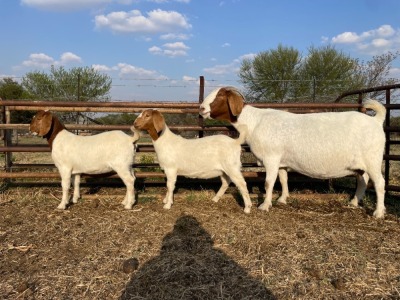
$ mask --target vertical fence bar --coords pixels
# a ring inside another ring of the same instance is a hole
[[[385,157],[386,155],[385,164],[384,176],[385,178],[385,186],[389,186],[390,163],[388,156],[390,154],[390,150],[391,140],[390,141],[391,136],[390,129],[385,132],[386,141],[385,146]],[[390,89],[386,89],[386,102],[387,106],[386,113],[386,117],[385,122],[386,128],[390,128],[390,118],[391,112],[388,104],[391,104],[390,93]]]
[[[361,105],[363,101],[363,95],[364,94],[360,93],[358,95],[358,102],[357,100],[358,104],[359,104]],[[365,113],[366,113],[366,109],[364,108],[359,108],[358,111]]]
[[[3,124],[4,124],[6,119],[5,114],[5,107],[2,103],[1,110],[0,123]],[[5,135],[6,129],[2,130],[1,131],[1,135],[0,133],[1,138],[3,141],[3,145],[6,146],[6,133]],[[4,154],[5,166],[6,164],[6,155]],[[0,101],[1,102],[2,102],[1,98]]]
[[[200,76],[199,81],[199,107],[202,102],[203,102],[204,98],[204,87],[205,89],[204,82],[204,76]],[[203,129],[204,129],[204,121],[203,117],[200,116],[200,114],[198,114],[198,125]],[[199,134],[199,138],[203,137],[204,135],[204,131],[205,130],[200,130],[198,136]]]
[[[5,147],[13,146],[12,145],[12,131],[11,129],[8,129],[4,130],[4,143]],[[5,170],[6,172],[10,172],[11,171],[12,163],[12,152],[6,152],[5,155]],[[11,122],[10,109],[9,111],[8,107],[5,107],[4,120],[5,124],[10,124]]]

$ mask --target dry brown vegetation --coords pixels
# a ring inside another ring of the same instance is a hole
[[[165,188],[146,188],[138,191],[138,204],[129,212],[121,206],[124,188],[102,188],[91,194],[94,189],[83,188],[83,199],[63,212],[55,210],[61,195],[58,185],[34,188],[11,186],[2,193],[0,204],[0,275],[0,298],[5,299],[400,299],[400,250],[399,201],[391,195],[388,205],[388,216],[379,222],[370,216],[374,205],[366,200],[366,207],[355,209],[347,207],[348,194],[318,194],[305,191],[293,192],[289,205],[275,205],[268,214],[254,209],[250,215],[244,215],[234,188],[217,204],[210,201],[213,192],[209,190],[178,188],[175,203],[170,211],[163,210],[161,200],[165,192]],[[257,204],[259,197],[253,193],[253,203]]]
[[[291,197],[287,205],[275,205],[269,213],[258,211],[255,206],[263,199],[260,184],[249,185],[254,206],[250,215],[244,215],[241,200],[233,186],[217,205],[211,201],[216,184],[186,183],[178,179],[175,203],[170,211],[163,210],[161,201],[166,191],[165,187],[152,187],[137,180],[137,203],[131,211],[125,211],[120,203],[125,192],[122,182],[116,180],[117,186],[99,184],[96,180],[89,181],[82,189],[82,199],[64,211],[55,210],[61,198],[60,181],[52,179],[40,184],[32,184],[27,181],[16,181],[3,185],[0,195],[0,299],[251,299],[400,299],[400,197],[392,193],[386,196],[387,216],[383,221],[372,218],[375,201],[374,191],[370,189],[362,208],[351,208],[346,205],[354,189],[354,179],[335,182],[334,191],[326,184],[290,182]],[[15,156],[16,162],[51,162],[48,153],[31,154],[20,153]],[[394,169],[392,184],[398,184],[398,172]]]

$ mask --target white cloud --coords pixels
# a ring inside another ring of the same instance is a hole
[[[354,32],[345,32],[341,34],[340,34],[337,36],[332,38],[332,42],[335,43],[354,43],[359,41],[362,39]]]
[[[97,29],[107,28],[116,33],[131,33],[152,34],[176,32],[183,30],[189,30],[192,26],[188,22],[185,16],[175,11],[166,11],[159,9],[150,11],[145,16],[138,10],[112,12],[106,15],[99,15],[95,17],[95,24]]]
[[[92,8],[96,8],[100,6],[110,4],[114,0],[84,0],[86,1],[78,0],[21,0],[21,4],[32,7],[40,9],[48,10],[61,11],[68,11],[84,9]]]
[[[229,43],[225,43],[220,47],[224,47],[222,48],[226,47],[230,47],[232,45]]]
[[[187,34],[181,34],[183,33],[178,34],[174,33],[169,33],[167,34],[161,35],[160,38],[162,40],[188,40],[191,36]]]
[[[237,74],[240,69],[240,66],[243,59],[250,59],[254,58],[255,54],[251,53],[249,53],[241,56],[235,59],[230,63],[226,64],[219,64],[212,67],[206,68],[203,69],[204,72],[215,75],[220,75]]]
[[[171,57],[186,56],[187,56],[187,52],[190,48],[182,42],[175,42],[173,43],[167,43],[163,45],[162,44],[162,48],[157,46],[150,47],[148,50],[151,54],[156,55],[163,55]]]
[[[336,36],[331,39],[332,43],[337,44],[346,44],[354,47],[359,51],[367,54],[374,55],[389,51],[397,51],[400,47],[400,29],[395,30],[392,26],[388,25],[383,25],[378,28],[363,32],[359,34],[355,32],[345,32],[340,34]],[[326,41],[326,38],[323,39]]]
[[[105,65],[95,64],[93,64],[92,67],[94,69],[97,71],[102,72],[107,72],[112,71],[112,68],[109,67]]]
[[[154,54],[155,55],[159,55],[159,54],[161,55],[163,51],[160,47],[154,46],[148,49],[150,53]]]
[[[240,62],[244,59],[254,59],[256,55],[255,53],[247,53],[249,54],[245,54],[239,57],[237,60]]]
[[[82,59],[78,56],[71,52],[65,52],[60,56],[60,60],[56,60],[52,57],[46,54],[42,53],[36,53],[30,54],[28,59],[22,62],[22,66],[32,68],[46,69],[51,67],[53,65],[66,65],[74,63],[81,63]]]
[[[35,53],[29,55],[29,59],[22,62],[22,65],[28,67],[43,68],[47,68],[51,66],[51,65],[55,63],[55,60],[51,57],[43,53]]]
[[[166,80],[167,77],[158,73],[158,72],[153,70],[149,70],[129,64],[125,63],[119,63],[116,65],[111,67],[109,66],[97,64],[92,65],[93,68],[98,71],[103,72],[111,73],[112,72],[117,72],[119,77],[122,79],[147,79],[162,80]]]
[[[61,55],[61,59],[60,63],[63,64],[74,63],[81,63],[82,61],[82,59],[78,56],[71,52],[66,52]]]

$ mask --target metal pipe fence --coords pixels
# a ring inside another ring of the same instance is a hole
[[[3,133],[3,143],[0,147],[0,151],[4,156],[4,168],[0,174],[0,178],[59,178],[58,172],[46,172],[42,170],[55,167],[51,164],[19,164],[13,162],[13,154],[19,152],[50,152],[50,148],[46,145],[40,145],[13,143],[12,136],[13,131],[27,132],[30,124],[12,124],[11,115],[18,112],[27,111],[49,110],[59,112],[124,113],[137,114],[148,108],[156,108],[164,114],[189,114],[194,115],[195,124],[186,125],[168,124],[171,130],[181,132],[195,132],[198,137],[203,137],[205,133],[212,134],[216,132],[225,134],[234,135],[235,131],[232,126],[209,126],[198,114],[199,105],[204,99],[204,78],[201,76],[199,88],[199,102],[78,102],[56,101],[35,101],[13,100],[0,101],[1,115],[3,120],[0,124],[0,129]],[[325,111],[362,110],[362,98],[370,89],[350,92],[343,94],[333,103],[256,103],[248,104],[261,108],[267,108],[282,109],[298,113],[320,112]],[[386,106],[388,113],[384,128],[387,138],[384,159],[384,169],[387,191],[400,191],[400,187],[389,183],[391,161],[400,161],[400,155],[390,153],[391,147],[400,143],[392,139],[391,133],[400,133],[400,127],[390,125],[390,111],[400,110],[400,105],[391,103],[390,91],[400,88],[400,84],[391,86],[375,87],[373,91],[386,90]],[[164,174],[159,170],[153,170],[158,164],[140,162],[133,165],[136,170],[135,174],[137,178],[165,178]],[[66,124],[67,129],[72,130],[96,131],[115,130],[129,130],[130,125]],[[265,172],[260,170],[255,161],[244,163],[243,175],[250,180],[262,180],[265,176]],[[153,153],[154,149],[151,143],[138,142],[137,152]],[[340,99],[354,95],[359,95],[357,103],[340,103]],[[250,152],[249,147],[246,145],[242,146],[246,152]],[[108,174],[108,177],[116,177]]]

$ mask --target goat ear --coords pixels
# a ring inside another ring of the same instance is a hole
[[[165,121],[163,116],[159,111],[155,110],[154,110],[152,116],[153,120],[153,124],[157,132],[158,132],[163,130],[165,126]]]
[[[232,114],[234,115],[232,116],[239,116],[244,106],[244,97],[238,92],[234,90],[229,90],[227,91],[228,97],[228,104]]]
[[[46,111],[40,121],[40,127],[38,135],[41,136],[45,136],[50,130],[52,123],[53,117],[51,113],[47,111]]]

